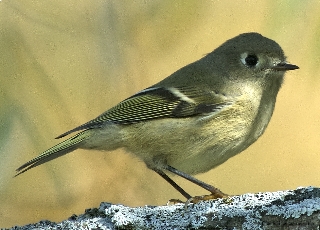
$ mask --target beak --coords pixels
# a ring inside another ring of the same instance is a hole
[[[282,62],[271,68],[272,69],[278,71],[285,71],[299,69],[299,67],[295,65],[284,62]]]

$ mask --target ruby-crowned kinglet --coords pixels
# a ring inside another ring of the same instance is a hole
[[[226,195],[219,190],[189,175],[205,172],[221,164],[233,156],[243,151],[260,137],[266,129],[273,112],[277,95],[283,81],[284,73],[288,70],[298,69],[300,67],[287,63],[282,49],[276,42],[256,33],[244,33],[227,41],[219,47],[199,60],[182,68],[158,83],[133,95],[94,119],[57,137],[60,138],[76,131],[80,132],[47,150],[37,157],[17,168],[17,175],[21,174],[30,169],[80,148],[85,149],[93,149],[110,151],[119,148],[124,148],[144,161],[148,168],[156,172],[167,181],[185,197],[190,200],[190,195],[174,182],[164,171],[168,171],[184,178],[198,185],[220,197]]]

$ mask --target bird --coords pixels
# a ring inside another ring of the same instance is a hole
[[[111,108],[97,117],[75,128],[60,135],[56,139],[75,133],[74,135],[46,150],[38,156],[17,168],[15,177],[33,168],[78,149],[111,151],[122,148],[136,156],[144,162],[147,167],[157,173],[178,191],[183,196],[188,200],[192,199],[191,195],[175,182],[169,175],[177,175],[197,185],[210,192],[212,197],[219,198],[228,196],[219,189],[192,176],[206,172],[216,167],[246,149],[258,139],[264,132],[270,120],[274,110],[277,95],[282,85],[286,71],[299,69],[298,66],[288,63],[282,49],[278,43],[256,32],[242,33],[228,40],[211,52],[194,62],[183,67],[161,81],[147,88],[140,91]]]

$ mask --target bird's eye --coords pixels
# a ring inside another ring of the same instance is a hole
[[[249,67],[253,67],[257,65],[258,61],[259,61],[257,56],[255,55],[250,54],[248,55],[244,58],[244,62],[246,63],[243,63]]]

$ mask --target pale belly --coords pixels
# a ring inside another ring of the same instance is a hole
[[[244,112],[233,105],[232,109],[227,109],[216,116],[205,118],[198,117],[178,119],[162,119],[144,123],[139,123],[131,126],[130,130],[127,130],[123,137],[128,136],[125,141],[126,145],[125,147],[128,151],[133,153],[143,160],[149,168],[162,168],[165,163],[179,170],[189,174],[195,174],[205,172],[221,164],[231,157],[239,153],[245,149],[258,139],[265,129],[270,119],[273,108],[272,106],[264,112],[268,119],[256,119],[258,112],[250,109]]]

